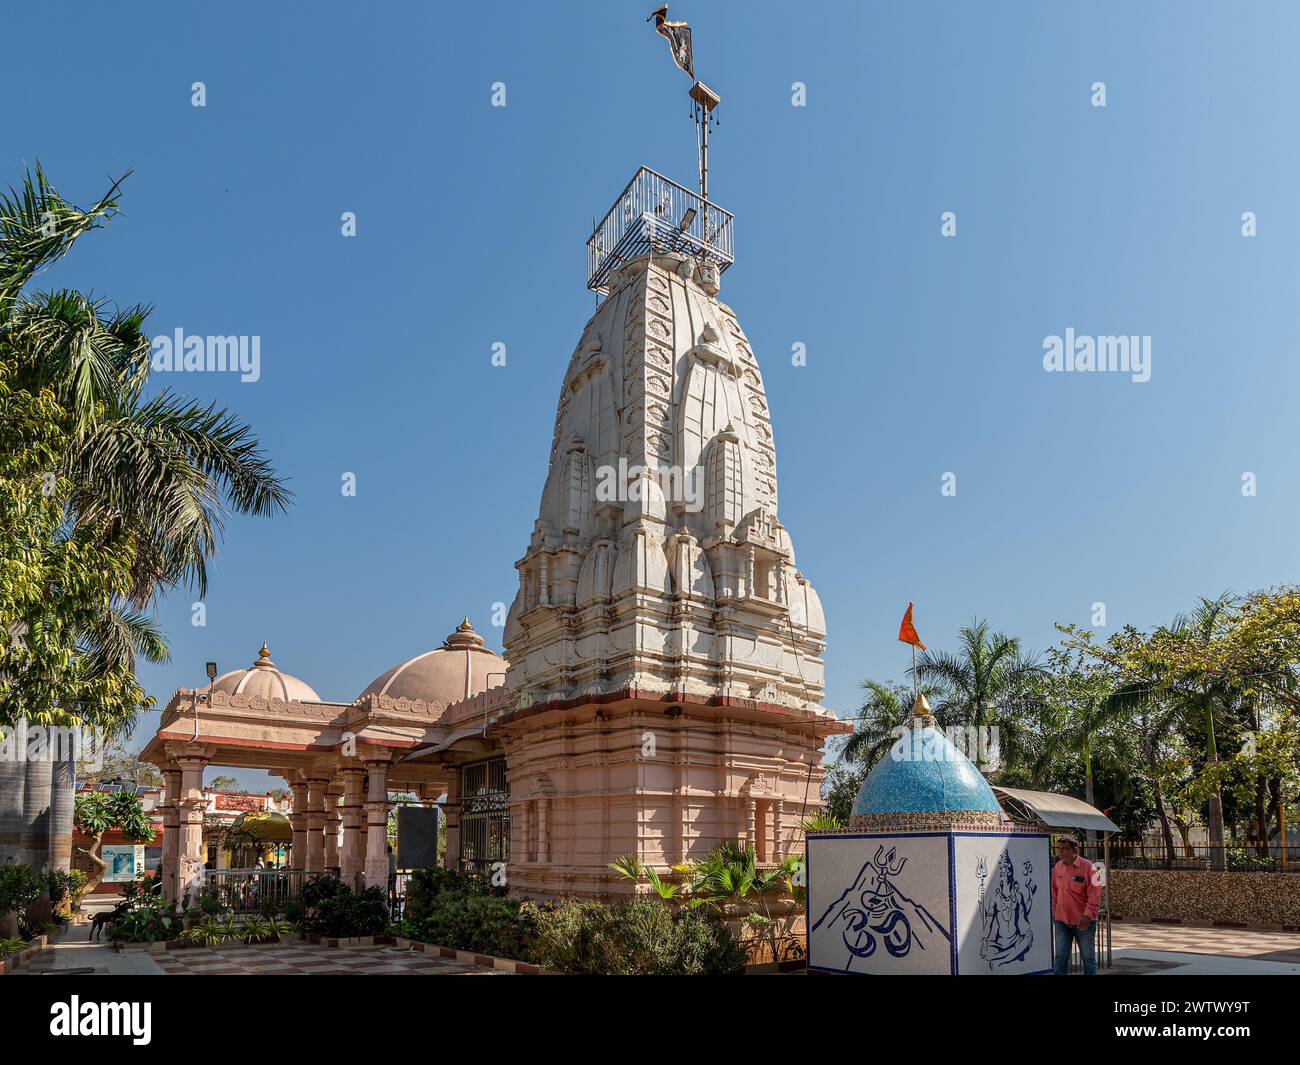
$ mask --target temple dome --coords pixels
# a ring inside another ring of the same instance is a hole
[[[232,671],[217,678],[212,685],[212,691],[232,695],[312,702],[321,702],[320,697],[310,685],[292,675],[281,672],[270,658],[269,650],[264,642],[253,665],[245,669]]]
[[[507,666],[505,659],[485,647],[483,639],[474,630],[466,618],[441,646],[390,668],[369,684],[358,697],[383,696],[399,699],[420,700],[434,705],[445,706],[502,684]]]
[[[854,828],[889,830],[943,828],[959,822],[997,827],[1001,820],[1001,809],[989,784],[967,757],[940,730],[923,695],[919,695],[909,727],[865,778],[853,805],[851,824]]]

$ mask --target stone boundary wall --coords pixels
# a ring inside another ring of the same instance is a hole
[[[1131,921],[1163,921],[1272,928],[1300,931],[1300,874],[1196,871],[1111,869],[1109,873],[1110,907],[1113,918]]]

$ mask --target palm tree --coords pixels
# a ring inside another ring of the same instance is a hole
[[[1241,691],[1209,672],[1193,671],[1179,678],[1171,691],[1189,725],[1204,727],[1205,738],[1206,770],[1211,783],[1208,801],[1207,826],[1211,849],[1211,867],[1217,870],[1226,869],[1225,828],[1221,789],[1217,774],[1219,762],[1215,717],[1216,709],[1225,709],[1241,696]],[[1227,613],[1235,600],[1231,593],[1225,592],[1213,599],[1201,598],[1192,613],[1178,615],[1168,627],[1157,634],[1176,643],[1187,643],[1204,647],[1220,636]]]
[[[0,354],[14,367],[13,386],[33,394],[47,389],[68,415],[69,439],[57,473],[71,485],[62,535],[88,534],[107,544],[128,543],[131,551],[130,587],[123,599],[104,603],[96,615],[85,619],[76,650],[80,668],[93,676],[133,667],[137,654],[155,662],[166,660],[166,642],[145,612],[161,592],[178,585],[206,592],[206,566],[220,539],[224,512],[266,516],[284,509],[291,497],[264,455],[251,429],[224,409],[187,400],[165,389],[147,399],[143,394],[149,370],[150,341],[143,329],[148,307],[115,308],[71,291],[26,294],[25,288],[38,271],[68,253],[76,239],[116,215],[121,178],[90,209],[82,210],[60,197],[38,165],[17,188],[0,195]],[[93,706],[63,706],[53,715],[61,724],[87,720],[118,734],[128,733],[133,720],[102,720]],[[28,809],[35,809],[49,793],[50,781],[27,779],[23,791]],[[57,799],[58,836],[72,806],[68,795]],[[3,775],[13,763],[0,766],[0,794],[16,790]],[[61,791],[73,786],[70,774],[61,770],[56,776]]]
[[[1018,637],[991,632],[987,620],[977,618],[959,630],[960,650],[955,654],[926,650],[916,662],[913,675],[923,684],[932,685],[939,695],[934,703],[936,717],[945,725],[958,725],[982,730],[996,725],[1001,734],[1000,746],[1006,757],[1015,753],[1019,701],[1029,683],[1041,677],[1044,672],[1036,657],[1023,654]]]
[[[1049,782],[1053,765],[1065,756],[1083,767],[1085,802],[1094,807],[1094,769],[1100,766],[1121,770],[1134,762],[1132,737],[1124,726],[1131,721],[1132,701],[1116,690],[1114,678],[1103,669],[1086,667],[1082,659],[1053,648],[1049,653],[1053,668],[1043,676],[1037,690],[1041,696],[1034,718],[1037,741],[1032,757],[1028,759],[1031,778],[1038,787]],[[1087,837],[1092,840],[1095,834],[1090,830]]]
[[[847,762],[858,764],[869,770],[875,765],[898,737],[900,728],[906,724],[911,706],[910,689],[888,685],[869,679],[861,683],[867,694],[859,710],[854,732],[846,739],[840,755]],[[929,697],[935,693],[933,688],[927,688],[924,693]]]

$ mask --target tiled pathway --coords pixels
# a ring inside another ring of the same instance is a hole
[[[288,944],[175,950],[153,955],[160,969],[168,975],[265,975],[288,976],[311,975],[508,975],[487,968],[391,947],[332,948],[310,944]]]
[[[1114,966],[1101,972],[1117,975],[1170,975],[1235,974],[1282,975],[1300,974],[1300,934],[1123,922],[1114,922],[1112,935]]]
[[[332,948],[306,943],[174,950],[157,953],[131,950],[118,952],[106,944],[88,941],[89,924],[71,927],[57,943],[40,954],[14,975],[72,974],[105,975],[510,975],[487,968],[391,947]]]

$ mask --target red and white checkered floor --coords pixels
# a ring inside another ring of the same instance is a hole
[[[263,975],[287,976],[310,975],[508,975],[491,969],[391,947],[327,947],[310,944],[278,945],[173,950],[151,956],[164,973],[170,975]]]

